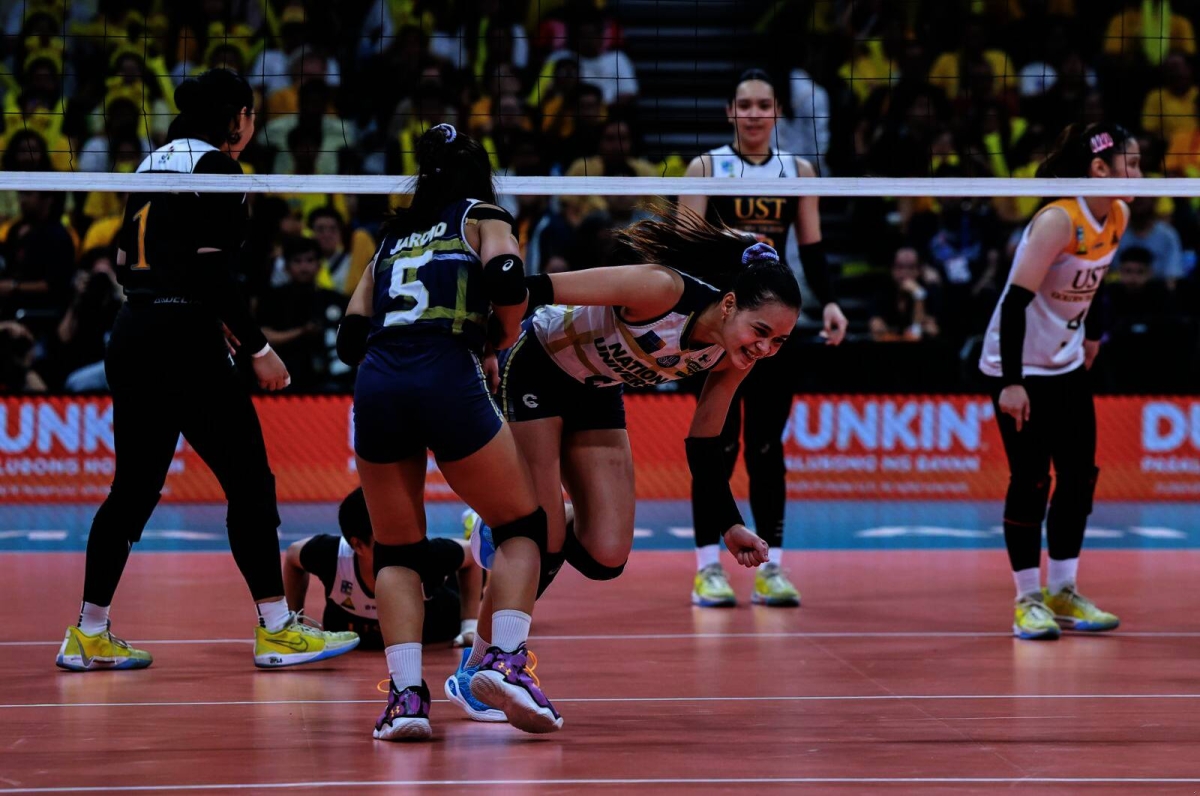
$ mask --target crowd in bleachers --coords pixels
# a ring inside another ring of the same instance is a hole
[[[483,141],[498,172],[513,175],[677,176],[696,151],[639,152],[641,132],[652,120],[637,99],[656,74],[627,55],[620,3],[613,0],[194,0],[0,0],[3,124],[0,165],[4,171],[131,171],[164,137],[174,113],[173,88],[188,76],[218,65],[244,74],[257,92],[258,133],[241,160],[246,171],[280,174],[414,174],[413,141],[432,124],[451,121]],[[1122,0],[782,0],[745,4],[746,63],[771,68],[782,107],[778,148],[808,157],[825,176],[1031,176],[1054,137],[1070,122],[1110,118],[1138,132],[1148,173],[1200,177],[1200,92],[1194,72],[1200,1]],[[1038,199],[897,200],[883,197],[822,203],[824,232],[838,276],[834,283],[865,357],[887,363],[873,381],[849,381],[825,370],[812,383],[867,389],[894,386],[887,368],[920,357],[921,382],[901,386],[940,389],[971,386],[976,345],[1008,272],[1018,232],[1038,206]],[[104,388],[102,358],[107,330],[123,298],[114,278],[114,247],[124,204],[120,194],[0,191],[0,390],[91,390]],[[263,330],[287,363],[297,390],[346,390],[354,376],[333,357],[333,335],[349,295],[373,253],[378,227],[395,198],[347,194],[252,195],[252,224],[243,259],[246,289]],[[1102,309],[1112,318],[1105,386],[1111,389],[1179,391],[1196,388],[1198,199],[1138,200]],[[637,197],[507,197],[529,270],[554,271],[604,265],[612,251],[612,231],[651,212]],[[690,3],[679,3],[680,26],[688,23]]]

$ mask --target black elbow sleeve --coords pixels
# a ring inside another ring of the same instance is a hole
[[[734,525],[744,524],[731,489],[724,464],[725,456],[721,437],[687,437],[685,441],[686,457],[693,481],[692,490],[695,508],[694,522],[697,538],[702,538],[705,534],[722,536]]]
[[[1023,378],[1023,353],[1026,330],[1026,309],[1036,295],[1026,288],[1014,284],[1009,286],[1001,303],[1000,322],[1000,350],[1002,377],[1006,385],[1022,383]]]
[[[516,254],[506,254],[491,258],[483,267],[484,283],[490,301],[497,306],[510,306],[519,304],[524,301],[527,295],[523,260]]]
[[[367,349],[367,342],[371,327],[371,320],[365,316],[353,314],[347,314],[342,320],[337,332],[336,341],[336,351],[339,359],[345,364],[353,367],[358,365],[365,356]]]
[[[833,300],[829,268],[823,241],[818,241],[813,243],[799,246],[798,250],[805,278],[809,286],[822,308]]]

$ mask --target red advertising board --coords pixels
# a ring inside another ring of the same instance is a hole
[[[1001,499],[1007,483],[1007,469],[990,401],[980,396],[858,396],[798,397],[784,435],[789,497],[796,499]],[[107,398],[11,397],[0,400],[0,498],[8,502],[93,502],[105,495],[114,470],[111,404]],[[1097,400],[1100,478],[1097,498],[1131,500],[1188,500],[1200,496],[1200,400],[1106,396]],[[345,396],[259,398],[257,404],[281,501],[338,501],[356,483],[350,433],[350,398]],[[695,401],[686,395],[628,396],[627,411],[640,499],[687,499],[690,484],[682,445]],[[181,441],[164,490],[164,500],[198,502],[222,501],[219,485],[191,448]],[[454,498],[431,461],[427,490],[429,499]],[[733,486],[744,497],[745,473],[739,466]]]

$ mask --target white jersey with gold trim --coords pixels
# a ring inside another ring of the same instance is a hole
[[[1060,375],[1076,369],[1084,363],[1084,322],[1094,297],[1110,266],[1127,222],[1126,211],[1121,202],[1114,200],[1105,222],[1100,225],[1081,197],[1052,202],[1040,212],[1056,207],[1065,211],[1070,217],[1075,233],[1072,242],[1058,254],[1026,311],[1026,332],[1022,358],[1024,375]],[[987,329],[980,361],[980,370],[989,376],[1002,376],[1000,350],[1000,306],[1011,285],[1011,272],[1009,281],[994,311]],[[1029,238],[1032,220],[1024,231],[1013,261],[1019,263]]]
[[[700,312],[720,299],[723,291],[681,272],[684,283],[683,295],[672,310],[657,318],[637,323],[626,322],[620,315],[619,308],[608,306],[546,306],[539,308],[530,320],[533,331],[544,350],[561,369],[576,380],[591,386],[610,386],[624,384],[634,387],[652,386],[680,379],[715,366],[725,354],[724,349],[715,344],[695,349],[689,347],[689,334]]]

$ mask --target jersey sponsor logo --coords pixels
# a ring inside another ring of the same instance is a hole
[[[346,599],[339,603],[340,607],[341,607],[352,612],[355,608],[352,598],[348,596]]]
[[[1085,234],[1083,226],[1076,226],[1076,254],[1086,254],[1088,250],[1085,239]]]
[[[533,394],[525,394],[522,398],[522,403],[527,407],[532,409],[538,407],[539,405],[538,397]]]
[[[596,350],[604,364],[617,376],[625,382],[633,386],[648,386],[666,383],[669,379],[641,362],[618,342],[609,346],[603,338],[596,338],[594,342]]]
[[[657,358],[657,363],[662,367],[666,368],[673,367],[679,363],[682,358],[678,355],[670,355]]]
[[[340,586],[340,591],[344,594],[349,595],[353,593],[353,584],[351,580],[342,579]]]
[[[415,249],[428,245],[432,240],[446,234],[447,226],[445,222],[440,222],[431,228],[422,232],[414,232],[396,241],[389,254],[393,255],[404,249]]]

